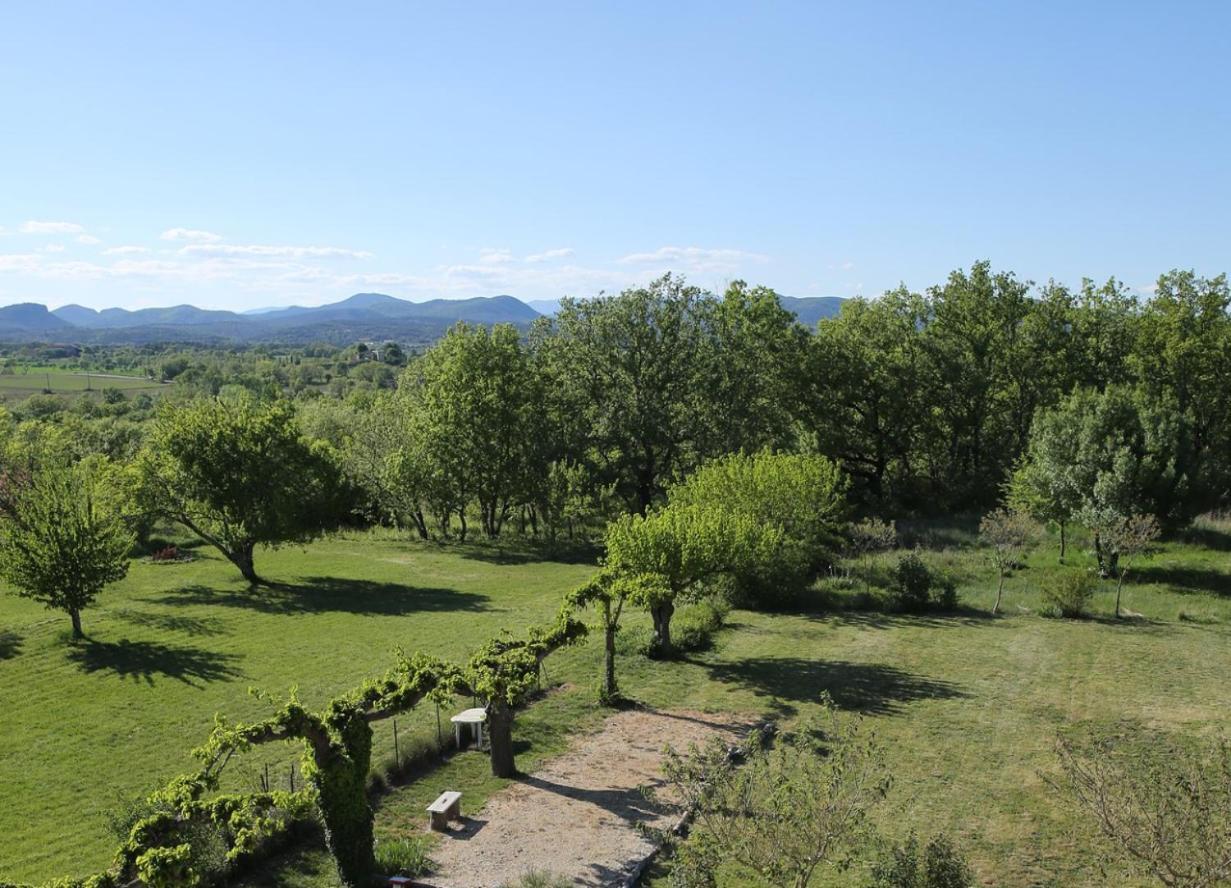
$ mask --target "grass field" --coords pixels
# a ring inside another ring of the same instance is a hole
[[[889,837],[949,830],[967,850],[982,880],[999,885],[1138,884],[1112,869],[1104,881],[1089,829],[1042,779],[1056,770],[1051,746],[1057,731],[1086,723],[1106,727],[1128,717],[1166,731],[1203,735],[1228,728],[1231,607],[1231,535],[1224,525],[1208,524],[1165,548],[1126,589],[1125,604],[1142,619],[1065,621],[1039,617],[1038,585],[1055,564],[1055,549],[1040,546],[1008,583],[1003,617],[988,616],[994,590],[990,570],[959,526],[930,530],[927,557],[960,577],[965,610],[954,616],[908,617],[856,611],[769,614],[736,611],[713,650],[664,665],[635,655],[648,630],[638,614],[622,638],[621,680],[627,691],[646,704],[796,716],[827,689],[846,710],[861,712],[885,745],[896,783],[876,821]],[[307,702],[317,702],[388,666],[395,645],[457,658],[503,627],[515,630],[552,615],[563,592],[589,573],[587,564],[544,560],[531,551],[475,547],[443,548],[376,533],[334,537],[305,548],[263,553],[259,569],[284,587],[250,594],[227,564],[203,549],[193,564],[139,564],[84,617],[89,643],[68,645],[66,619],[12,596],[0,596],[0,694],[6,716],[0,732],[0,877],[33,880],[91,871],[106,864],[113,844],[104,815],[120,795],[135,795],[187,766],[186,751],[207,733],[215,711],[251,718],[265,706],[245,693],[249,684],[282,693],[294,684]],[[518,717],[519,764],[523,769],[566,748],[570,734],[596,724],[603,712],[591,703],[600,651],[594,641],[548,660],[548,680],[565,684]],[[467,752],[382,797],[377,823],[381,837],[421,830],[423,806],[444,784],[463,789],[471,806],[499,787],[480,755]],[[311,887],[333,885],[324,853],[304,846],[286,854],[247,884]],[[402,750],[435,734],[435,713],[428,707],[400,721]],[[291,748],[267,749],[275,781],[286,781]],[[392,728],[387,722],[377,736],[377,760],[392,756]],[[235,782],[253,782],[263,759],[230,771]],[[815,884],[858,885],[864,875],[858,868]],[[865,566],[873,576],[891,561],[884,555]],[[1110,612],[1109,589],[1096,602],[1097,612]]]
[[[116,374],[87,373],[54,367],[13,367],[11,373],[0,373],[0,400],[20,400],[35,394],[49,393],[70,396],[90,392],[100,397],[104,388],[115,388],[120,390],[130,398],[142,392],[155,396],[167,387],[163,384],[145,377]]]

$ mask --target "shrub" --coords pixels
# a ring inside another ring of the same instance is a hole
[[[920,612],[928,609],[933,578],[931,572],[916,551],[900,557],[893,570],[890,594],[891,601],[895,609],[905,612]]]
[[[940,835],[934,836],[926,845],[921,855],[917,838],[913,834],[904,845],[893,849],[887,858],[873,867],[873,885],[877,888],[971,888],[975,884],[973,875],[966,861],[946,836]]]
[[[155,551],[150,556],[152,561],[159,562],[172,562],[180,560],[181,556],[177,546],[171,545]]]
[[[1088,571],[1067,571],[1051,577],[1044,587],[1043,598],[1053,615],[1069,618],[1077,618],[1085,616],[1097,588],[1097,581]]]
[[[708,648],[712,641],[713,634],[722,628],[729,613],[730,607],[724,600],[713,598],[707,598],[687,607],[676,618],[673,633],[675,647],[681,651],[696,651]]]
[[[953,577],[946,573],[934,573],[931,594],[932,602],[935,607],[944,611],[951,611],[957,608],[958,600],[957,584]]]
[[[412,877],[424,874],[429,870],[431,865],[426,838],[419,836],[413,836],[389,840],[377,841],[375,848],[375,856],[377,871],[386,875],[401,875]]]

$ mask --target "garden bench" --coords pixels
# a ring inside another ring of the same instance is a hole
[[[454,791],[444,791],[427,809],[430,816],[430,829],[437,831],[447,831],[450,820],[460,819],[461,815],[460,805],[461,793]]]

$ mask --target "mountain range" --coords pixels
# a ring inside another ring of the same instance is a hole
[[[189,305],[131,310],[116,308],[98,310],[73,304],[50,310],[38,303],[23,303],[0,307],[0,341],[49,341],[82,344],[136,344],[158,342],[226,343],[278,342],[290,344],[321,342],[344,344],[360,340],[395,340],[410,343],[430,343],[457,321],[485,324],[509,323],[525,327],[541,316],[554,314],[560,306],[557,300],[534,300],[528,303],[507,295],[451,300],[439,299],[415,303],[379,293],[360,293],[336,303],[312,307],[298,306],[256,309],[241,313],[221,310],[208,310]],[[837,313],[841,297],[782,298],[783,304],[808,326]]]

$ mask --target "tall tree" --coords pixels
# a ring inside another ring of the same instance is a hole
[[[80,614],[107,586],[125,577],[134,536],[124,521],[120,485],[116,483],[114,468],[98,456],[75,462],[46,457],[31,467],[11,469],[0,482],[3,514],[0,518],[0,573],[20,595],[69,614],[74,639],[84,637]]]
[[[254,565],[254,549],[259,544],[274,546],[313,539],[338,521],[350,507],[333,450],[325,443],[311,441],[300,433],[293,407],[287,402],[260,403],[248,396],[229,400],[200,400],[184,405],[166,405],[158,415],[148,441],[136,464],[140,495],[149,510],[176,521],[219,550],[251,584],[261,582]]]
[[[472,498],[477,502],[483,532],[491,539],[499,535],[514,506],[529,499],[533,415],[540,396],[537,383],[516,327],[500,324],[489,329],[459,323],[409,368],[402,384],[410,399],[422,456],[435,483],[451,485],[456,500],[464,504]]]
[[[551,354],[544,356],[558,395],[567,399],[567,410],[583,420],[577,427],[584,435],[584,445],[599,470],[599,482],[612,482],[633,509],[644,515],[672,476],[695,463],[704,420],[704,389],[710,344],[705,325],[708,297],[698,288],[686,285],[682,278],[667,275],[642,288],[626,290],[617,296],[577,301],[565,299],[555,319],[555,333],[545,345]]]
[[[837,317],[820,321],[810,349],[807,393],[803,402],[807,425],[820,452],[839,462],[872,501],[908,495],[919,470],[918,450],[928,413],[920,380],[926,373],[919,331],[926,315],[923,299],[902,288],[875,300],[853,299],[844,303]]]

